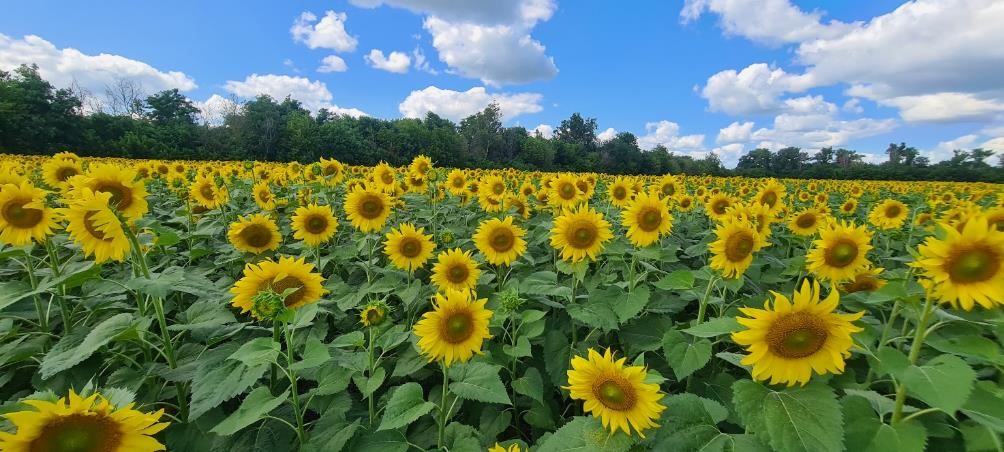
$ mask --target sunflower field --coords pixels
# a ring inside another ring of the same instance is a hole
[[[327,158],[315,163],[214,162],[95,159],[62,153],[50,157],[0,156],[0,451],[540,451],[1004,451],[1004,186],[987,184],[752,179],[669,175],[658,177],[439,168],[421,155],[408,167],[351,167]]]

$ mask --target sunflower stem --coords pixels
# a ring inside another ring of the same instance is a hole
[[[437,444],[439,449],[443,449],[444,446],[445,430],[448,412],[446,406],[448,391],[447,392],[448,384],[448,366],[442,363],[441,366],[443,378],[440,405],[438,432],[438,437]]]
[[[72,332],[72,327],[70,315],[64,300],[66,293],[64,283],[58,284],[59,292],[58,303],[63,323],[64,330],[67,334]],[[53,276],[58,277],[61,273],[57,254],[54,246],[49,238],[47,237],[44,243],[48,256],[48,259],[53,272]]]
[[[44,309],[43,310],[41,299],[37,293],[33,293],[33,299],[38,318],[40,329],[47,332],[49,329],[47,315]],[[28,274],[32,292],[36,291],[38,287],[38,281],[33,268],[30,255],[26,250],[22,250],[25,259],[24,266]]]
[[[884,327],[877,344],[877,349],[882,347],[887,339],[895,319],[901,308],[901,303],[899,297],[895,301],[889,316]],[[871,384],[875,372],[874,367],[870,367],[864,382],[864,386],[867,387]]]
[[[292,332],[287,323],[281,322],[286,344],[286,354],[287,368],[285,372],[289,379],[290,383],[290,393],[292,406],[296,423],[296,431],[298,444],[302,446],[305,436],[303,413],[300,404],[298,391],[297,376],[293,368],[294,360],[294,345]]]
[[[368,370],[367,377],[372,378],[374,371],[374,354],[373,350],[374,342],[374,330],[372,326],[369,329],[369,339],[367,344],[368,364]],[[368,406],[369,422],[370,427],[373,426],[375,418],[375,405],[372,391],[367,397]]]
[[[914,365],[917,361],[926,335],[926,326],[933,312],[933,298],[929,294],[925,298],[925,303],[917,324],[913,341],[908,358],[910,365]],[[894,409],[892,414],[891,423],[895,424],[902,421],[903,409],[906,398],[906,385],[900,382],[897,388]]]
[[[317,271],[321,274],[323,275],[323,271],[322,267],[321,256],[320,244],[318,244],[318,245],[314,247],[316,262]]]

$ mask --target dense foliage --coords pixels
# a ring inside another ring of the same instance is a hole
[[[325,159],[311,164],[100,159],[63,153],[50,157],[0,155],[0,443],[0,450],[241,451],[583,451],[1000,451],[1004,429],[1001,349],[1004,338],[1004,186],[981,183],[833,181],[700,176],[608,176],[603,174],[441,169],[422,156],[406,167],[359,167]]]
[[[404,165],[421,152],[443,166],[478,168],[508,167],[547,171],[593,171],[614,174],[692,174],[764,176],[834,179],[1004,181],[1004,170],[987,161],[991,153],[983,149],[959,150],[951,160],[931,165],[914,148],[893,144],[886,151],[890,159],[879,166],[862,162],[862,155],[852,150],[824,148],[811,156],[795,147],[779,150],[755,149],[742,157],[735,171],[724,169],[717,155],[696,159],[659,146],[649,151],[640,150],[635,136],[627,131],[601,143],[596,140],[597,121],[577,113],[562,122],[550,140],[520,127],[504,127],[496,104],[455,124],[430,112],[424,119],[385,120],[334,115],[323,109],[314,115],[294,99],[277,100],[263,95],[229,111],[213,112],[214,118],[203,117],[193,103],[174,89],[145,97],[138,87],[125,83],[108,88],[107,99],[96,106],[93,96],[79,90],[57,89],[40,77],[36,69],[25,65],[12,72],[0,72],[0,153],[49,154],[67,150],[89,156],[178,159],[286,161],[312,162],[321,157],[334,158],[349,164],[374,165],[382,160],[394,165]]]

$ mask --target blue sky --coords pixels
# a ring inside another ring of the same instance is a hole
[[[872,154],[877,161],[888,143],[904,141],[923,150],[933,161],[948,157],[954,148],[989,147],[1004,152],[1004,45],[1004,6],[992,0],[845,1],[707,0],[628,2],[590,0],[350,0],[291,2],[182,1],[168,2],[103,1],[99,2],[44,1],[8,3],[0,20],[0,70],[28,61],[39,63],[44,76],[61,86],[72,84],[90,91],[100,109],[105,86],[126,78],[149,92],[176,87],[205,108],[209,122],[232,100],[246,99],[261,91],[281,98],[290,93],[312,108],[328,107],[347,114],[392,118],[423,115],[428,110],[456,120],[480,109],[494,99],[501,103],[506,123],[546,132],[575,111],[598,119],[602,137],[624,130],[636,134],[643,148],[663,144],[677,152],[700,156],[715,151],[729,164],[752,148],[841,146]]]

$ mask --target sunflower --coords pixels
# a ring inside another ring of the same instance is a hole
[[[821,302],[819,282],[805,280],[793,296],[793,302],[780,293],[773,292],[773,303],[766,302],[763,310],[744,306],[740,310],[745,317],[736,317],[737,322],[747,329],[732,334],[733,341],[745,347],[750,354],[742,359],[741,364],[752,366],[752,376],[756,381],[770,380],[770,384],[804,385],[809,382],[813,371],[820,375],[827,373],[842,374],[853,343],[851,335],[863,330],[852,323],[862,317],[863,313],[843,314],[834,312],[839,303],[839,293],[834,290]]]
[[[57,158],[53,158],[42,165],[42,172],[45,183],[50,187],[59,189],[66,188],[70,179],[74,176],[82,174],[82,170],[79,161]]]
[[[488,449],[488,452],[522,452],[522,450],[519,445],[520,444],[514,443],[508,446],[504,446],[497,442],[496,442],[494,446]]]
[[[394,169],[390,165],[385,162],[380,162],[373,170],[371,174],[371,178],[376,188],[384,192],[393,192],[397,186],[397,181]]]
[[[261,292],[270,291],[280,294],[286,293],[283,303],[286,308],[293,309],[316,302],[322,296],[328,292],[323,286],[323,277],[319,274],[314,272],[314,265],[305,262],[304,258],[295,259],[290,257],[282,256],[278,261],[266,260],[256,264],[247,264],[243,271],[243,277],[234,284],[230,291],[233,296],[231,303],[234,307],[240,308],[242,313],[252,312],[252,316],[260,319],[264,318],[255,307],[254,299]]]
[[[274,194],[273,194],[267,181],[261,181],[253,187],[252,192],[255,203],[264,211],[269,211],[275,209],[276,205]]]
[[[447,175],[447,186],[450,193],[455,196],[458,196],[466,192],[467,184],[467,180],[463,171],[459,169],[454,169]]]
[[[648,246],[657,241],[663,235],[671,232],[673,218],[666,203],[655,194],[647,193],[639,193],[622,212],[622,223],[627,229],[627,238],[635,245],[639,247]]]
[[[520,217],[525,220],[530,218],[531,210],[530,206],[526,198],[521,195],[510,195],[505,199],[504,204],[505,210],[515,212]]]
[[[850,222],[832,222],[819,230],[820,238],[812,242],[814,246],[806,256],[806,263],[807,269],[821,279],[838,283],[854,279],[857,275],[871,264],[866,255],[872,248],[871,242],[872,234],[865,226],[856,226]]]
[[[165,446],[152,437],[170,424],[159,421],[164,410],[148,413],[133,409],[134,403],[117,409],[104,397],[96,393],[84,398],[78,395],[71,389],[68,396],[53,402],[42,400],[25,400],[21,402],[34,409],[3,414],[16,427],[16,434],[0,432],[0,450],[11,452],[55,451],[84,452],[149,452],[166,450]]]
[[[839,289],[845,293],[864,292],[872,292],[882,288],[887,282],[879,276],[884,269],[882,268],[870,268],[857,273],[853,279],[840,284]]]
[[[719,193],[714,195],[705,203],[705,207],[707,215],[714,220],[720,221],[726,218],[729,208],[734,205],[734,201],[726,194]]]
[[[413,224],[403,223],[396,229],[392,229],[386,235],[386,239],[384,243],[384,252],[395,267],[410,272],[425,265],[435,248],[431,235],[424,235],[424,228],[416,228]]]
[[[328,159],[321,157],[319,163],[321,170],[321,176],[325,178],[328,184],[333,186],[336,185],[344,179],[345,175],[345,167],[341,162],[335,159]]]
[[[591,260],[595,260],[605,243],[613,237],[610,224],[604,219],[602,215],[586,205],[580,205],[577,210],[567,210],[554,220],[554,225],[551,231],[550,240],[552,247],[561,251],[562,259],[578,263],[587,257]]]
[[[1004,231],[1004,207],[996,207],[989,209],[986,213],[986,217],[989,225],[999,231]]]
[[[869,222],[879,229],[897,229],[901,227],[907,218],[908,210],[907,206],[898,200],[888,199],[872,208],[868,216]]]
[[[680,193],[680,183],[675,176],[667,174],[660,178],[657,184],[658,191],[662,197],[669,196],[676,196],[679,191]]]
[[[57,227],[58,216],[54,210],[45,206],[45,191],[39,188],[33,187],[30,183],[25,181],[19,185],[9,184],[0,187],[0,242],[18,246],[28,244],[33,240],[37,242],[43,242],[47,236],[53,234],[53,229]]]
[[[689,195],[684,194],[675,196],[676,203],[675,204],[675,209],[683,213],[689,212],[693,210],[695,206],[693,197]]]
[[[205,176],[199,176],[191,185],[189,191],[191,197],[200,205],[206,209],[213,209],[218,208],[227,202],[228,198],[227,191],[218,187],[213,179]]]
[[[441,291],[450,290],[474,290],[481,272],[470,251],[464,251],[459,248],[455,248],[447,251],[440,252],[437,257],[437,261],[432,268],[431,282],[438,286]]]
[[[235,248],[240,251],[258,254],[268,250],[275,250],[280,246],[281,236],[277,226],[272,219],[262,214],[255,214],[248,217],[240,217],[237,222],[232,223],[228,231],[228,239]]]
[[[840,206],[839,210],[841,215],[846,216],[854,215],[857,209],[858,203],[857,199],[853,198],[848,199]]]
[[[785,186],[774,179],[769,179],[766,183],[760,190],[756,196],[756,202],[765,205],[770,208],[771,212],[777,213],[784,205],[783,200],[785,196],[786,192]]]
[[[479,185],[479,197],[487,197],[489,196],[498,199],[504,198],[507,192],[507,187],[504,179],[497,175],[490,175],[481,179]]]
[[[391,207],[391,200],[388,195],[380,191],[358,188],[346,195],[344,203],[344,209],[353,227],[365,233],[378,231],[382,228],[390,213]]]
[[[614,434],[618,429],[630,436],[632,428],[644,439],[644,430],[660,426],[654,422],[666,407],[659,402],[663,397],[658,384],[645,382],[648,375],[646,369],[641,366],[625,366],[626,358],[616,359],[609,348],[602,355],[591,347],[588,351],[588,359],[577,355],[571,359],[571,369],[567,370],[568,386],[562,388],[570,390],[570,398],[584,401],[584,411],[600,419],[604,427]]]
[[[725,278],[739,278],[752,263],[753,253],[766,246],[766,242],[762,235],[758,234],[753,224],[748,220],[741,218],[730,218],[718,225],[714,231],[718,239],[709,245],[709,251],[713,254],[709,263],[711,268],[720,271]]]
[[[129,220],[137,220],[149,211],[148,204],[146,200],[148,193],[142,181],[138,179],[136,171],[130,168],[121,168],[108,164],[97,164],[91,165],[84,178],[73,178],[72,186],[73,191],[85,187],[96,192],[105,192],[111,195],[110,206],[120,212]]]
[[[68,221],[66,230],[73,239],[80,244],[86,256],[94,255],[95,262],[99,264],[108,260],[123,261],[131,248],[129,239],[123,229],[122,224],[110,205],[112,194],[105,192],[95,192],[85,187],[75,192],[75,197],[68,200],[68,207],[56,210]]]
[[[425,176],[428,171],[432,169],[433,163],[431,159],[427,156],[420,154],[415,157],[409,166],[409,172],[419,174],[417,175]]]
[[[338,222],[330,206],[326,205],[318,205],[312,204],[301,206],[297,208],[291,220],[295,239],[304,241],[308,246],[317,246],[330,240],[334,235],[338,226]]]
[[[526,252],[527,245],[523,237],[526,231],[522,228],[513,224],[513,219],[510,215],[502,219],[491,219],[483,221],[479,226],[472,238],[477,248],[485,257],[487,262],[494,265],[510,265]]]
[[[633,195],[634,195],[632,184],[624,177],[617,177],[612,184],[608,186],[607,193],[609,202],[615,206],[623,208],[629,204]]]
[[[929,294],[939,301],[969,311],[977,304],[988,309],[1004,304],[1004,233],[989,225],[985,215],[976,215],[968,220],[961,231],[944,224],[940,225],[945,238],[930,237],[918,247],[919,257],[912,265],[923,272]]]
[[[814,235],[821,226],[827,220],[824,212],[817,208],[808,208],[792,215],[788,223],[789,229],[798,236],[809,236]]]
[[[418,346],[429,361],[442,360],[447,367],[454,362],[468,362],[475,353],[480,354],[483,341],[491,338],[488,324],[494,312],[485,308],[488,299],[473,300],[468,291],[448,290],[445,295],[438,293],[434,296],[433,310],[425,313],[413,328],[415,334],[419,337]]]
[[[561,208],[574,206],[585,198],[585,194],[579,190],[576,184],[577,180],[575,176],[571,174],[565,173],[560,175],[555,179],[551,183],[550,205]]]
[[[373,327],[378,326],[386,320],[388,309],[387,305],[382,302],[372,302],[364,307],[360,312],[360,323],[367,327]]]

